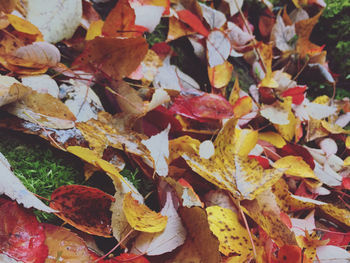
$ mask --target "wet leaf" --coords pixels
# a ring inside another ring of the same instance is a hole
[[[50,207],[60,212],[55,214],[66,222],[72,225],[82,231],[95,235],[109,237],[111,236],[111,213],[108,211],[114,199],[113,197],[96,188],[77,185],[68,185],[57,188],[52,194],[51,197]]]
[[[48,255],[48,247],[44,244],[45,240],[45,233],[43,228],[39,223],[34,215],[29,210],[25,209],[16,203],[16,202],[3,199],[0,199],[0,252],[5,254],[16,260],[31,263],[43,263]]]

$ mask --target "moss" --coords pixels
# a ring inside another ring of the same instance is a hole
[[[145,33],[146,39],[149,45],[152,46],[157,43],[160,43],[166,41],[167,36],[168,32],[168,19],[166,18],[162,18],[160,22],[152,33]]]
[[[13,169],[14,173],[22,182],[26,186],[28,190],[44,198],[50,199],[51,193],[57,188],[63,185],[75,184],[79,184],[83,183],[83,178],[82,174],[83,168],[81,161],[73,156],[65,153],[52,147],[48,143],[33,135],[28,135],[1,129],[0,134],[1,138],[0,143],[0,151],[7,158]],[[40,221],[54,221],[56,216],[39,211],[35,213]]]

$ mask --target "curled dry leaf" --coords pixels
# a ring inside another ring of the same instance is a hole
[[[66,185],[58,188],[52,193],[51,198],[50,207],[60,212],[55,214],[66,222],[72,225],[78,229],[84,232],[100,236],[109,237],[111,236],[111,214],[109,209],[115,198],[96,188],[78,185]]]
[[[53,45],[49,43],[45,42],[35,42],[33,44],[21,47],[14,51],[6,60],[13,65],[24,67],[32,68],[55,67],[59,62],[61,57],[58,49]]]
[[[45,240],[45,244],[48,248],[48,256],[44,263],[66,262],[73,263],[82,263],[80,262],[88,263],[92,263],[87,246],[83,239],[76,234],[65,228],[49,224],[43,224],[44,229],[46,238]]]
[[[22,98],[26,95],[30,93],[31,90],[27,87],[23,85],[18,81],[15,78],[7,76],[0,76],[0,106],[2,106],[13,102]]]
[[[132,197],[131,193],[129,193],[124,196],[123,205],[123,210],[125,214],[127,220],[132,227],[136,230],[144,232],[151,233],[159,232],[164,230],[167,224],[167,216],[164,216],[151,210],[146,206],[140,203]]]

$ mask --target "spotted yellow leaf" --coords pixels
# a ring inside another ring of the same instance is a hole
[[[252,253],[252,246],[250,242],[249,235],[245,227],[240,224],[237,214],[230,209],[217,206],[211,206],[206,209],[208,216],[208,220],[210,229],[218,239],[220,243],[219,250],[222,253],[227,256],[232,253],[244,254],[248,256]]]
[[[125,195],[123,202],[123,210],[125,214],[127,220],[131,227],[136,230],[144,232],[152,233],[159,232],[165,229],[167,222],[167,216],[164,216],[150,209],[145,205],[141,204],[136,200],[132,197],[131,192]]]
[[[348,226],[350,226],[350,211],[346,209],[339,208],[331,204],[324,204],[326,205],[321,205],[320,208],[323,212],[327,214],[333,218],[339,221]]]

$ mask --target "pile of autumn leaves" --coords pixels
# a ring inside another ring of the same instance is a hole
[[[87,234],[115,238],[129,253],[97,262],[251,262],[324,262],[348,262],[350,255],[345,249],[350,241],[350,214],[348,206],[350,183],[349,131],[344,129],[350,120],[349,99],[337,100],[323,95],[310,102],[306,97],[307,86],[298,85],[296,80],[302,71],[313,69],[335,86],[335,81],[327,66],[326,52],[308,39],[325,5],[322,1],[304,3],[294,2],[295,7],[291,12],[284,9],[274,15],[268,1],[264,12],[270,15],[260,17],[259,28],[263,41],[255,39],[252,26],[241,11],[244,1],[234,0],[221,1],[216,8],[196,1],[120,0],[103,21],[88,1],[51,1],[49,7],[43,0],[28,0],[26,4],[13,0],[0,5],[0,59],[2,75],[0,79],[0,102],[3,112],[0,126],[41,136],[49,140],[54,146],[80,157],[85,163],[85,178],[89,178],[97,171],[104,171],[112,180],[116,191],[114,197],[96,188],[74,185],[60,187],[53,192],[48,207],[27,190],[15,176],[5,158],[1,158],[0,192],[14,200],[0,199],[0,262],[92,262],[103,254],[86,239]],[[204,92],[195,80],[170,63],[171,56],[175,55],[168,43],[179,38],[187,38],[193,46],[194,52],[206,66],[211,92]],[[157,186],[160,212],[153,211],[144,204],[145,199],[131,183],[119,173],[127,162],[135,165]],[[256,83],[246,91],[240,89],[237,77],[232,90],[227,89],[235,72],[229,57],[243,57],[251,66]],[[77,229],[74,233],[66,228],[38,222],[29,207],[53,213]],[[144,36],[144,32],[153,32],[162,17],[168,20],[167,41],[149,47]],[[99,98],[89,87],[94,83],[103,84],[107,97],[118,113],[113,115],[105,111]],[[61,53],[54,44],[62,40],[73,57],[70,67],[60,63]],[[84,232],[85,240],[77,235]]]

